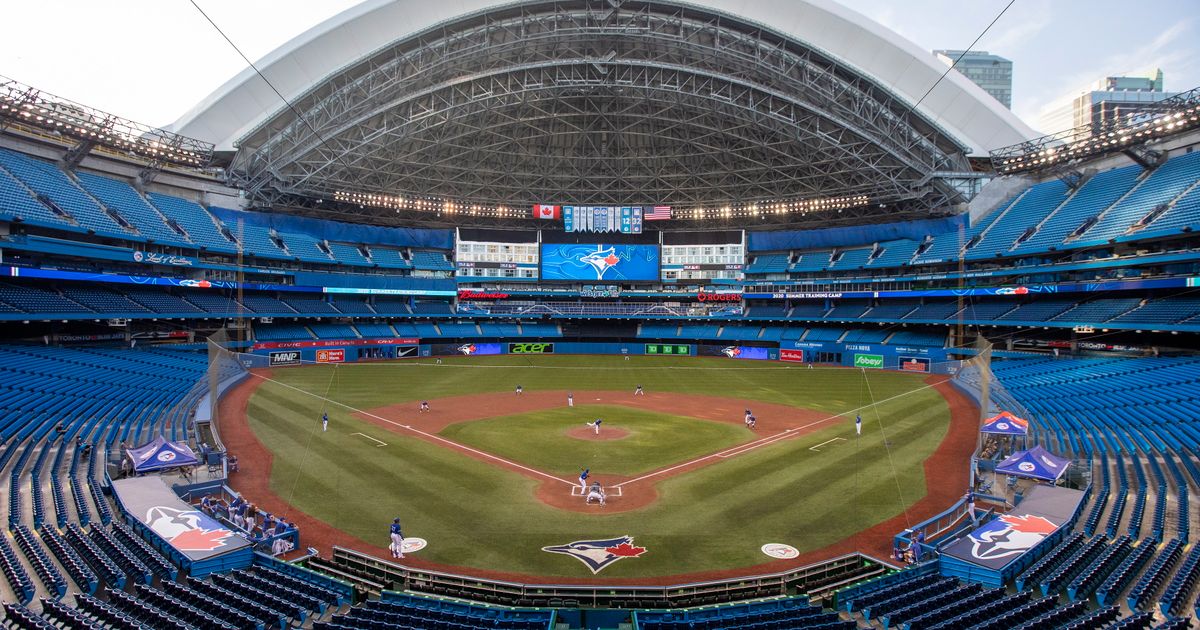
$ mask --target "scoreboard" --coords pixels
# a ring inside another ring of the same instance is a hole
[[[691,345],[681,344],[683,345],[667,344],[645,344],[645,354],[650,355],[691,355]]]
[[[616,206],[562,206],[562,214],[565,232],[617,232],[629,234],[640,234],[643,230],[643,207],[637,206],[626,207]]]

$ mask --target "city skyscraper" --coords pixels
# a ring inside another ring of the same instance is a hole
[[[1164,78],[1162,69],[1154,69],[1145,75],[1137,76],[1108,76],[1097,81],[1088,89],[1067,94],[1053,101],[1040,113],[1037,129],[1050,134],[1086,126],[1100,127],[1114,120],[1152,114],[1158,111],[1158,103],[1178,93],[1164,91]]]
[[[1012,77],[1013,65],[1011,60],[983,51],[970,51],[965,54],[960,50],[934,50],[934,54],[944,63],[951,65],[958,71],[993,97],[1007,108],[1011,109],[1012,99]]]

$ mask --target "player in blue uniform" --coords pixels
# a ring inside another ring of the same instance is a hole
[[[587,479],[590,474],[590,468],[584,468],[581,472],[579,476],[579,481],[582,492],[586,492],[587,488]]]
[[[322,421],[322,423],[323,431],[327,431],[328,424],[329,420],[327,412],[323,412]]]
[[[598,435],[600,426],[602,422],[602,419],[598,418],[593,421],[584,424],[593,428],[596,435]]]
[[[403,551],[404,536],[403,535],[399,518],[396,517],[390,527],[390,536],[391,542],[389,548],[394,558],[400,559],[404,558]]]

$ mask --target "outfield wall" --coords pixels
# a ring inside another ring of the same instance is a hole
[[[355,339],[351,340],[317,340],[255,344],[244,358],[245,367],[283,367],[309,364],[348,363],[412,359],[444,356],[533,355],[565,354],[576,355],[709,356],[743,360],[757,360],[823,364],[857,368],[908,371],[917,373],[948,374],[955,362],[947,362],[948,349],[878,344],[786,341],[771,345],[677,340],[670,341],[602,342],[505,340],[491,339],[434,343],[412,339]]]

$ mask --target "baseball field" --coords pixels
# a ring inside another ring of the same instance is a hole
[[[400,516],[406,536],[426,539],[429,545],[404,560],[416,566],[478,572],[486,576],[557,581],[658,581],[779,569],[854,550],[886,554],[893,533],[943,509],[964,492],[975,427],[970,405],[939,376],[711,358],[574,356],[494,357],[310,366],[260,371],[222,401],[221,437],[242,463],[231,484],[261,506],[297,519],[306,545],[340,544],[387,557],[387,524]],[[606,505],[585,504],[577,485],[583,467],[606,488]],[[785,543],[800,552],[796,558],[775,561],[760,550],[767,543]],[[602,549],[627,536],[632,538],[614,554]],[[758,418],[754,430],[743,423],[746,408]],[[602,418],[599,436],[585,423]],[[329,413],[329,431],[322,431],[320,417]],[[862,416],[862,435],[855,431],[855,415]],[[429,412],[419,412],[419,401],[430,402]],[[563,553],[561,545],[585,543]],[[633,395],[640,384],[647,395]]]

